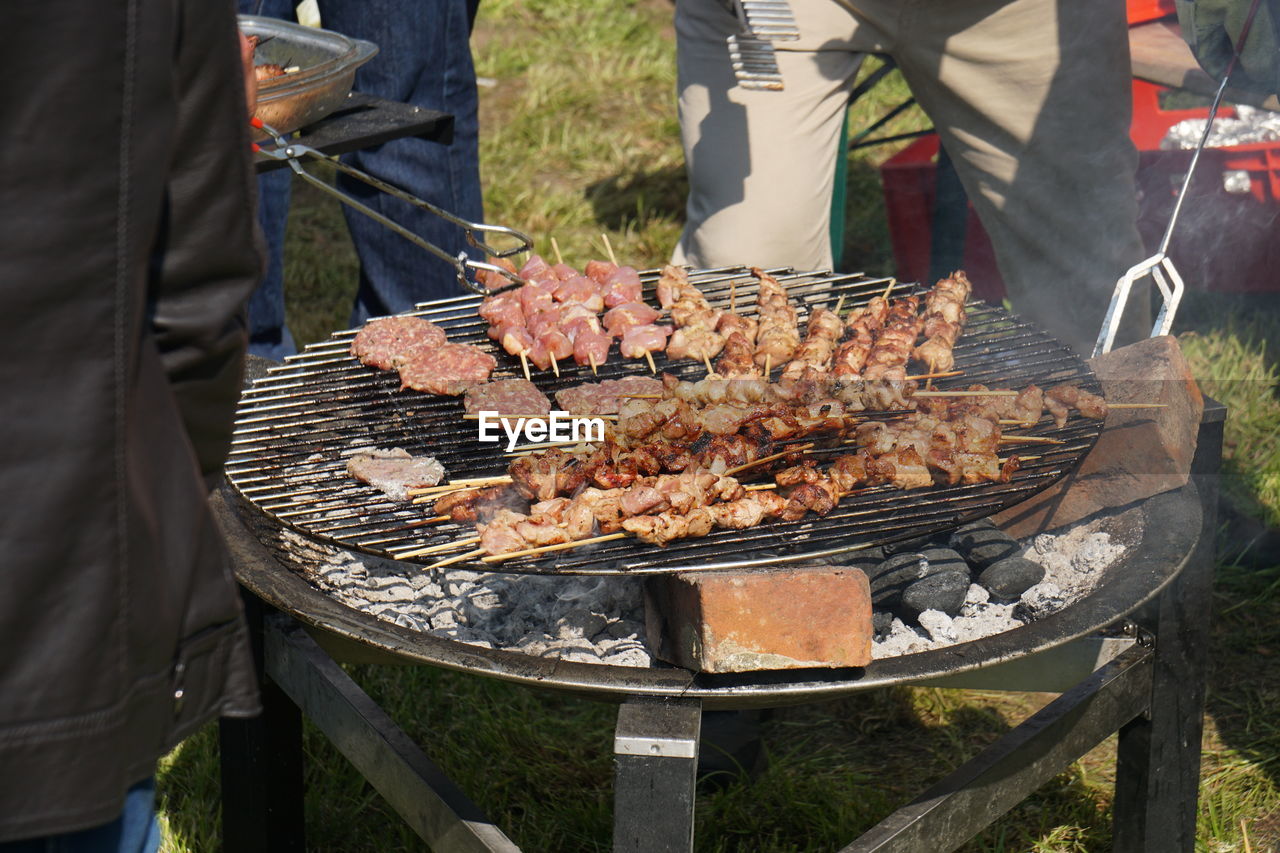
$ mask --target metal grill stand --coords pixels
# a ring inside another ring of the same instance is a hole
[[[257,720],[222,723],[224,848],[245,853],[303,851],[301,717],[304,712],[429,845],[440,850],[512,850],[517,849],[350,679],[293,615],[346,660],[418,662],[621,700],[615,740],[615,851],[689,850],[693,839],[694,774],[701,711],[705,708],[781,705],[895,683],[1061,692],[1062,696],[845,848],[850,853],[952,851],[1111,734],[1119,733],[1114,819],[1114,850],[1165,853],[1194,850],[1217,489],[1224,407],[1207,400],[1190,487],[1150,499],[1145,507],[1162,531],[1145,539],[1137,556],[1110,591],[1128,615],[1125,649],[1084,677],[1071,668],[1087,658],[1096,660],[1103,641],[1068,623],[1085,602],[1063,610],[1057,643],[1038,636],[1029,654],[1007,638],[1037,629],[1040,623],[977,643],[983,654],[970,657],[949,649],[879,661],[860,671],[759,673],[735,679],[704,680],[682,671],[555,663],[428,638],[410,640],[406,631],[348,611],[281,566],[246,530],[224,496],[216,502],[246,595],[263,676],[265,714]],[[1145,605],[1124,605],[1135,594]]]

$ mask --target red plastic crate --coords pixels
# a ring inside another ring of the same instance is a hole
[[[1280,291],[1280,142],[1205,149],[1171,242],[1170,256],[1189,287],[1220,292]],[[935,134],[920,138],[883,164],[880,169],[897,275],[904,280],[925,281],[929,272],[932,217],[938,140]],[[1135,110],[1131,136],[1138,148],[1139,228],[1151,253],[1159,244],[1193,151],[1158,151],[1158,142],[1172,125],[1188,117],[1206,118],[1208,109],[1162,110],[1157,99],[1161,87],[1135,80],[1134,93]],[[989,239],[970,206],[963,260],[979,298],[999,301],[1005,294]],[[1248,185],[1227,187],[1232,173],[1248,173]]]
[[[1175,14],[1176,10],[1173,0],[1127,0],[1127,18],[1130,25],[1156,20]]]

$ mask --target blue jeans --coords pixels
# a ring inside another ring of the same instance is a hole
[[[127,792],[124,807],[120,816],[110,823],[86,830],[59,835],[0,844],[0,853],[156,853],[160,843],[160,831],[154,812],[155,782],[154,777],[134,786]]]
[[[439,142],[407,137],[344,156],[344,161],[474,223],[483,219],[478,160],[477,94],[469,38],[479,0],[318,0],[324,28],[376,43],[381,52],[356,73],[354,90],[454,115],[453,139]],[[350,320],[354,327],[370,317],[405,311],[418,302],[461,294],[452,265],[428,253],[353,209],[343,208],[361,267],[359,286]],[[296,350],[285,323],[282,258],[290,171],[281,170],[260,177],[260,216],[270,256],[266,277],[249,303],[251,351],[275,359]],[[477,251],[467,244],[463,230],[348,177],[339,176],[339,188],[454,256],[465,249],[473,257]],[[239,0],[241,13],[292,19],[293,0]]]

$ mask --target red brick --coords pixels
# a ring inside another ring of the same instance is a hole
[[[867,576],[856,568],[822,566],[746,571],[690,572],[655,578],[649,582],[647,599],[650,644],[664,660],[695,671],[714,673],[818,667],[859,667],[870,662],[872,631],[870,594]]]
[[[1113,351],[1090,362],[1102,385],[1108,403],[1162,403],[1165,408],[1110,411],[1098,443],[1075,472],[1050,488],[994,517],[996,522],[1012,536],[1021,537],[1067,525],[1105,509],[1122,506],[1185,485],[1188,479],[1204,402],[1175,337],[1161,336]]]

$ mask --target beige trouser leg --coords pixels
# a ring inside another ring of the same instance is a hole
[[[791,4],[805,35],[801,50],[781,51],[777,59],[787,87],[782,93],[738,88],[724,39],[738,28],[735,17],[714,0],[679,0],[676,11],[680,121],[690,183],[686,226],[673,261],[703,267],[739,264],[820,269],[830,268],[829,215],[840,132],[849,90],[862,58],[846,38],[829,49],[822,46],[827,39],[850,34],[859,24],[849,12],[829,1]]]
[[[732,87],[732,69],[713,70],[714,41],[731,31],[732,19],[711,0],[681,0],[677,8],[682,126],[691,183],[687,226],[674,258],[694,264],[775,263],[815,268],[831,264],[827,230],[842,99],[857,69],[856,51],[888,52],[894,57],[918,100],[934,122],[992,242],[1014,307],[1081,352],[1091,349],[1117,276],[1144,255],[1136,225],[1135,152],[1128,139],[1130,76],[1123,5],[1111,0],[903,0],[791,0],[805,37],[780,54],[785,92],[747,92]],[[1145,304],[1129,307],[1128,338],[1143,335],[1150,322]],[[723,35],[710,25],[719,19]]]

